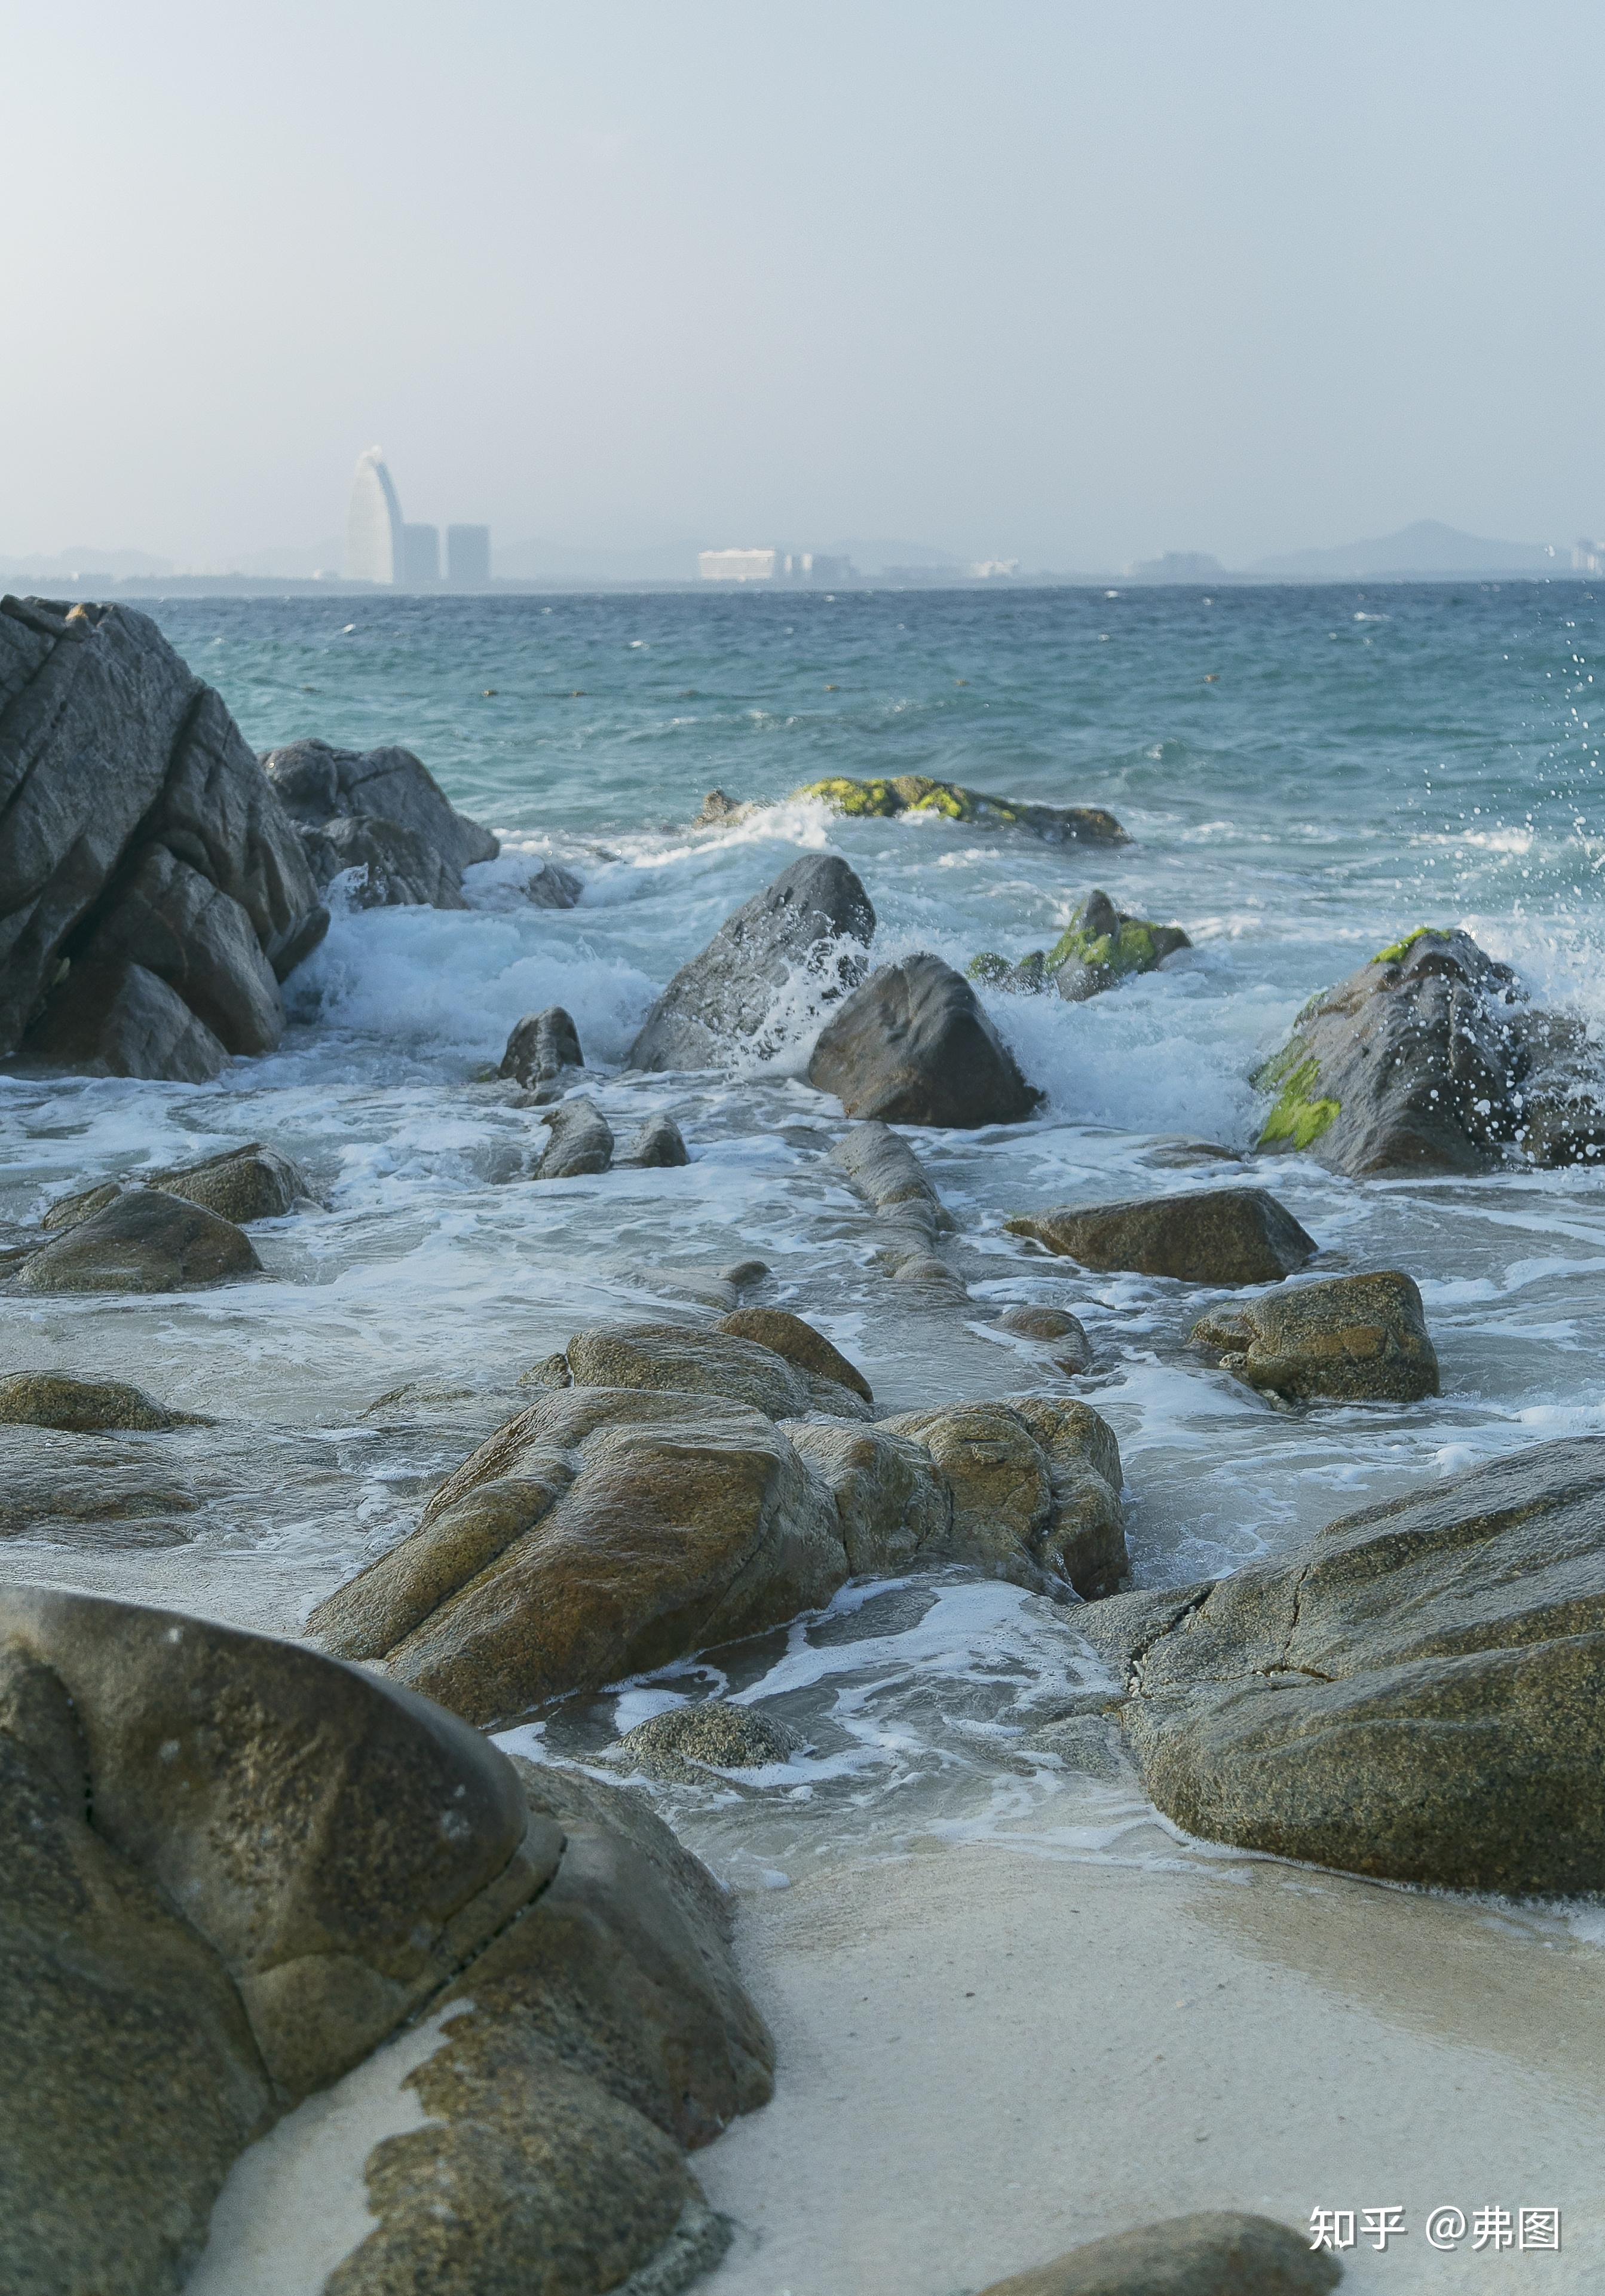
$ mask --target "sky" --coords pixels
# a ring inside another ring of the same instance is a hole
[[[0,244],[0,556],[100,544],[213,569],[339,535],[356,452],[382,443],[409,519],[488,521],[496,537],[629,551],[679,539],[805,547],[867,535],[1061,570],[1119,564],[1167,549],[1211,550],[1230,564],[1435,518],[1496,538],[1563,542],[1605,527],[1601,113],[1605,10],[1565,0],[1341,0],[1324,7],[1272,0],[258,0],[249,10],[183,0],[75,0],[71,8],[7,10],[0,117],[8,199]]]

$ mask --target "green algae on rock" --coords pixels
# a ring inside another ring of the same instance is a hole
[[[1052,843],[1077,842],[1112,845],[1128,841],[1126,833],[1112,815],[1100,808],[1062,808],[998,797],[958,784],[916,775],[861,780],[836,775],[793,791],[793,800],[814,800],[847,816],[890,818],[904,814],[929,814],[984,828],[1019,828]]]
[[[1535,1009],[1511,967],[1491,958],[1463,931],[1422,927],[1406,935],[1300,1011],[1287,1043],[1255,1073],[1254,1085],[1276,1095],[1256,1144],[1261,1151],[1309,1152],[1331,1168],[1356,1177],[1404,1170],[1471,1174],[1488,1169],[1512,1150],[1545,1167],[1592,1160],[1605,1154],[1605,1111],[1596,1053],[1580,1020]]]
[[[1151,971],[1177,951],[1191,946],[1189,937],[1179,926],[1160,924],[1117,910],[1107,894],[1094,889],[1076,914],[1051,951],[1032,950],[1015,963],[994,952],[982,952],[971,960],[967,971],[970,979],[1012,994],[1039,994],[1052,987],[1068,1001],[1083,1001],[1135,974]]]

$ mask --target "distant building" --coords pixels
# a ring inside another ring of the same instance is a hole
[[[395,583],[401,568],[404,524],[398,497],[380,447],[374,446],[358,456],[348,504],[345,571],[348,578],[388,585]]]
[[[446,579],[451,587],[481,588],[488,586],[490,579],[490,530],[488,526],[454,524],[446,528]]]
[[[971,575],[978,579],[1008,578],[1018,575],[1020,562],[1018,559],[991,560],[975,562],[970,569]]]
[[[1580,537],[1573,546],[1571,560],[1573,570],[1590,576],[1605,575],[1605,543]]]
[[[1134,581],[1180,585],[1192,585],[1217,582],[1226,571],[1215,555],[1200,552],[1167,552],[1154,559],[1135,562],[1124,569],[1124,578]]]
[[[700,575],[703,580],[732,582],[772,581],[775,577],[782,554],[773,548],[730,548],[699,553]]]
[[[401,555],[395,579],[399,586],[408,588],[438,586],[440,576],[439,538],[438,528],[431,524],[404,524],[401,530]]]

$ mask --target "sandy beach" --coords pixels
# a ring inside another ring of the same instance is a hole
[[[1347,2285],[1357,2290],[1593,2289],[1605,2283],[1605,2211],[1598,2172],[1605,2131],[1605,1998],[1596,1954],[1554,1923],[1264,1861],[1240,1861],[1211,1874],[1037,1858],[1004,1849],[932,1846],[923,1855],[842,1867],[742,1901],[739,1947],[749,1982],[777,2034],[782,2073],[774,2103],[731,2128],[696,2164],[708,2197],[741,2227],[708,2296],[955,2296],[1105,2234],[1184,2210],[1234,2206],[1303,2226],[1313,2207],[1404,2206],[1406,2236],[1346,2257]],[[1560,2255],[1434,2251],[1423,2234],[1430,2210],[1559,2205],[1564,2246]]]

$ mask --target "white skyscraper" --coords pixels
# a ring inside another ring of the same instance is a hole
[[[347,528],[346,571],[349,578],[392,586],[403,566],[403,520],[398,497],[380,447],[375,445],[358,457],[349,500]]]

